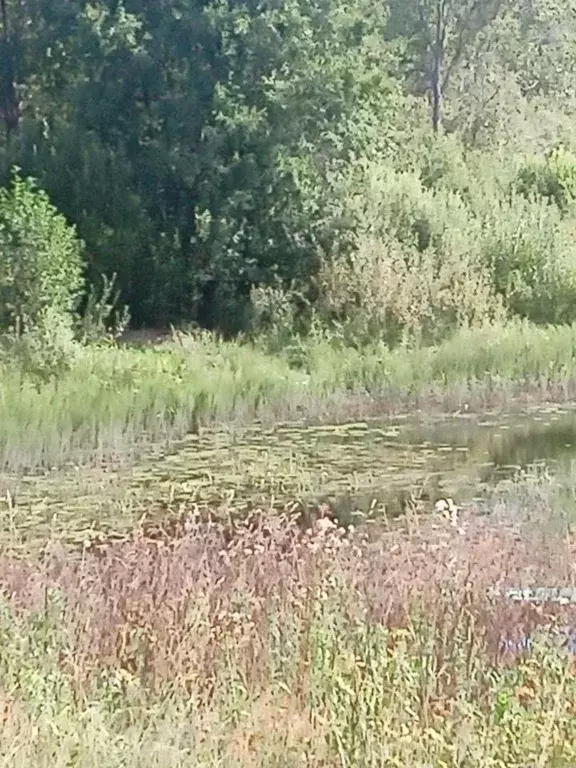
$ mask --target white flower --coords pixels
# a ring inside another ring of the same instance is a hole
[[[458,527],[458,516],[459,508],[454,502],[452,498],[439,499],[435,504],[435,508],[436,512],[441,514],[448,520],[450,520],[452,527]]]

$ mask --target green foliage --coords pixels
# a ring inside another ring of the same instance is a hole
[[[0,328],[18,333],[31,330],[41,321],[42,313],[49,311],[55,315],[70,316],[75,309],[83,283],[82,274],[82,244],[78,239],[75,231],[54,208],[45,192],[37,189],[31,179],[24,180],[15,172],[10,188],[0,190]]]
[[[573,237],[574,219],[542,199],[528,198],[511,190],[514,173],[495,162],[488,166],[480,152],[464,161],[451,140],[435,140],[404,170],[395,171],[382,163],[361,163],[333,178],[333,217],[340,222],[340,243],[323,256],[317,280],[318,297],[314,308],[327,323],[337,321],[353,344],[379,337],[392,345],[402,341],[433,344],[462,327],[478,325],[508,316],[521,316],[540,323],[573,322],[576,317],[576,252]]]
[[[446,189],[427,189],[415,172],[395,172],[380,164],[366,164],[339,178],[336,198],[342,201],[342,215],[348,218],[347,248],[341,254],[330,254],[325,257],[318,279],[320,312],[343,323],[349,336],[359,341],[379,337],[392,344],[407,340],[430,343],[441,339],[459,327],[478,324],[503,316],[503,310],[491,284],[491,275],[480,253],[480,225],[461,195]]]
[[[55,590],[46,590],[44,611],[39,611],[29,615],[25,621],[20,623],[3,600],[0,604],[0,636],[2,643],[2,653],[0,657],[0,665],[4,691],[19,690],[23,692],[34,716],[39,718],[43,715],[53,716],[64,703],[72,704],[73,698],[72,686],[61,668],[59,661],[65,651],[67,643],[66,633],[62,625],[64,614],[64,603],[61,595]]]
[[[388,74],[393,55],[382,34],[385,17],[371,0],[357,0],[351,7],[338,0],[308,4],[297,0],[264,9],[247,0],[232,6],[218,2],[168,3],[159,8],[138,1],[128,4],[106,1],[86,7],[77,0],[47,9],[39,2],[33,29],[17,41],[34,96],[35,112],[26,114],[7,155],[40,180],[60,210],[76,223],[91,255],[89,278],[94,281],[116,272],[123,297],[137,323],[195,320],[236,332],[248,323],[249,287],[278,275],[307,278],[315,269],[315,247],[325,196],[323,181],[328,166],[360,151],[390,146],[398,87]],[[15,23],[19,22],[19,9],[11,9]],[[58,40],[56,54],[49,40]]]
[[[211,185],[227,194],[201,200],[196,210],[198,247],[210,254],[209,261],[221,300],[228,303],[240,276],[250,283],[266,282],[277,278],[307,280],[317,267],[317,244],[331,239],[332,233],[325,228],[326,210],[332,204],[325,178],[334,164],[345,163],[357,154],[387,147],[392,139],[391,117],[397,100],[396,87],[385,74],[392,57],[380,34],[383,21],[369,2],[362,0],[350,7],[334,0],[324,6],[294,1],[263,12],[239,3],[231,12],[229,5],[216,3],[209,11],[215,27],[221,31],[223,49],[231,75],[226,83],[219,83],[215,89],[214,120],[206,129],[206,152],[218,153]]]
[[[0,360],[6,366],[17,368],[25,377],[43,382],[64,376],[72,368],[78,349],[78,344],[75,339],[73,319],[51,306],[41,308],[36,317],[34,325],[19,333],[7,333],[0,339]]]
[[[564,222],[557,209],[540,200],[527,200],[519,195],[512,195],[510,201],[494,201],[486,206],[483,225],[483,254],[492,271],[493,283],[513,313],[540,322],[573,322],[576,296],[576,250],[573,235],[573,224]]]
[[[537,157],[529,158],[523,167],[519,170],[516,184],[518,191],[527,196],[536,195],[556,205],[563,213],[567,213],[576,199],[576,155],[563,149],[555,149],[545,158]]]
[[[107,341],[112,341],[120,337],[128,328],[130,316],[128,307],[119,305],[120,293],[116,286],[116,273],[109,279],[103,275],[102,288],[99,296],[92,284],[89,289],[85,307],[78,322],[78,334],[83,343]]]
[[[298,297],[293,292],[284,290],[281,284],[277,283],[276,285],[260,286],[253,288],[251,292],[252,320],[252,328],[255,336],[265,338],[267,349],[273,353],[278,353],[286,349],[293,339],[297,322],[296,311],[296,302]]]
[[[575,18],[562,3],[541,0],[525,3],[413,0],[382,5],[369,0],[290,0],[264,8],[251,0],[230,4],[219,0],[163,3],[63,0],[9,6],[7,56],[26,94],[16,127],[5,125],[10,141],[0,142],[0,165],[5,183],[14,163],[35,178],[86,243],[88,290],[99,293],[102,276],[116,275],[119,303],[128,306],[135,325],[192,322],[230,334],[260,328],[265,291],[292,290],[275,345],[322,323],[340,323],[353,344],[377,334],[392,344],[405,340],[436,341],[462,325],[479,323],[505,312],[547,322],[573,321],[573,264],[570,230],[574,216],[575,162],[569,148],[535,160],[564,139],[569,147],[576,104]],[[510,190],[552,201],[561,210],[565,225],[510,195]],[[436,104],[436,135],[430,130],[430,110]],[[419,271],[426,275],[428,290],[416,284]],[[374,168],[383,179],[373,188]],[[516,222],[514,236],[506,219]]]

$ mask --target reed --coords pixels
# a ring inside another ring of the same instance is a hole
[[[576,390],[576,326],[542,327],[521,323],[461,331],[438,346],[390,349],[380,342],[361,349],[347,348],[330,339],[311,339],[299,343],[296,356],[293,348],[272,356],[256,344],[220,341],[208,335],[181,337],[180,341],[157,348],[91,347],[81,348],[68,369],[55,378],[40,383],[13,367],[5,364],[0,381],[0,465],[7,471],[33,470],[73,463],[130,460],[144,445],[172,442],[203,424],[293,419],[342,420],[415,408],[466,408],[524,398],[561,401],[571,398]]]

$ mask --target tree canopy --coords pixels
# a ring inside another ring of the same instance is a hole
[[[358,220],[353,221],[358,173],[375,162],[397,171],[429,168],[437,151],[430,142],[435,133],[455,142],[462,153],[509,148],[515,152],[542,153],[567,134],[576,101],[576,16],[573,4],[554,0],[351,0],[155,0],[0,0],[0,181],[8,185],[15,165],[38,183],[84,241],[88,285],[114,273],[136,324],[163,324],[188,320],[233,333],[250,325],[252,287],[279,284],[298,288],[311,301],[317,300],[326,259],[348,258],[357,246]],[[549,121],[551,136],[542,132],[543,115]]]

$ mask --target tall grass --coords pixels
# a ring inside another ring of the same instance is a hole
[[[512,525],[464,518],[462,533],[443,522],[406,522],[399,530],[338,531],[328,525],[305,533],[290,520],[260,513],[244,523],[231,526],[189,519],[176,538],[146,536],[137,531],[131,541],[88,548],[75,562],[54,553],[41,565],[0,558],[0,586],[2,590],[0,673],[1,760],[3,765],[147,768],[151,766],[478,766],[569,766],[576,760],[576,681],[569,657],[543,634],[531,656],[504,654],[501,642],[546,625],[566,624],[576,619],[568,605],[547,613],[494,600],[487,595],[488,586],[573,583],[574,539],[556,536],[546,539]]]
[[[570,380],[576,370],[576,326],[538,326],[518,322],[501,325],[488,325],[483,328],[461,330],[439,345],[412,348],[400,347],[390,351],[383,343],[356,349],[335,346],[332,342],[310,344],[306,350],[306,369],[315,383],[324,391],[343,389],[364,389],[372,394],[384,395],[395,392],[422,391],[433,385],[461,385],[480,386],[490,380],[500,380],[504,382],[533,381],[544,377],[551,381]]]
[[[197,426],[199,420],[207,421],[245,412],[251,417],[263,403],[279,401],[293,393],[305,390],[305,377],[292,371],[282,360],[272,359],[250,347],[203,340],[191,344],[186,348],[144,349],[88,347],[79,352],[70,369],[48,382],[33,381],[15,369],[6,368],[0,386],[0,457],[6,468],[49,466],[71,460],[120,458],[128,454],[133,446],[149,441],[155,442],[180,436]]]
[[[254,344],[219,341],[209,336],[184,338],[179,342],[159,348],[82,347],[69,369],[49,381],[39,382],[6,365],[0,381],[0,463],[5,470],[35,469],[73,462],[112,460],[129,457],[136,448],[147,442],[171,441],[202,424],[263,417],[288,418],[307,416],[346,417],[346,403],[354,404],[355,414],[409,406],[417,396],[457,393],[460,400],[467,401],[480,391],[539,387],[541,396],[549,396],[553,388],[563,388],[566,397],[576,379],[576,326],[538,327],[523,322],[461,331],[436,347],[390,348],[379,342],[357,349],[326,337],[310,338],[272,356]]]

